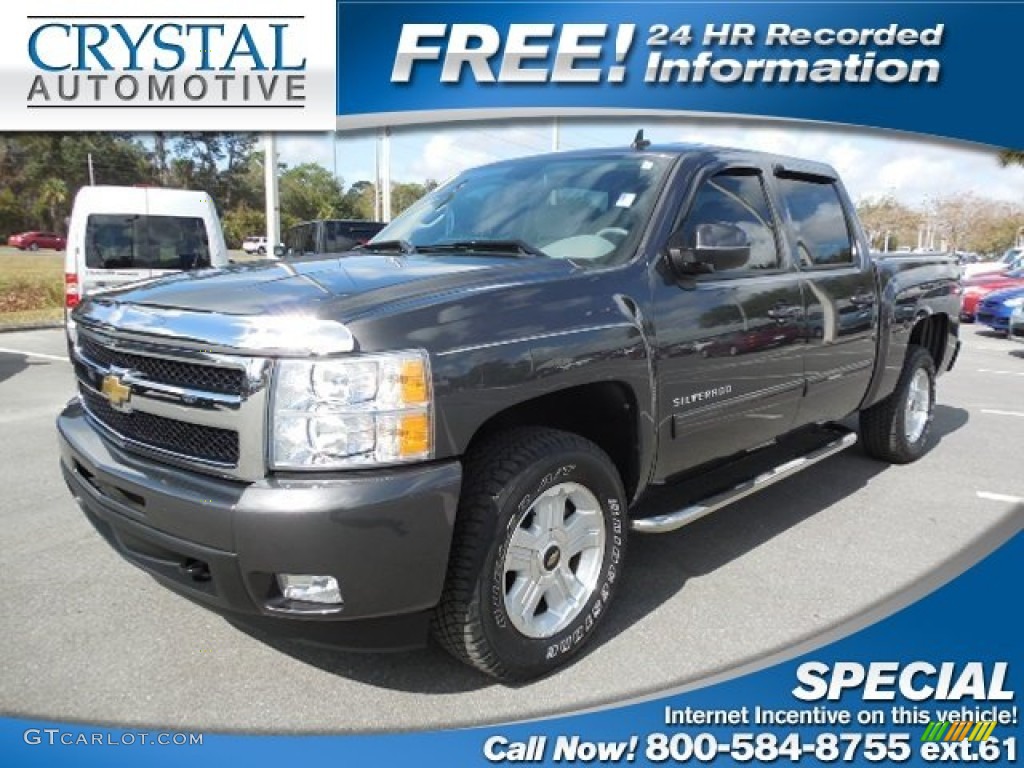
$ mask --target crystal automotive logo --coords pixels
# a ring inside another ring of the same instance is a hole
[[[141,16],[119,17],[71,15],[29,16],[27,55],[32,68],[26,88],[26,106],[31,109],[100,107],[195,108],[302,108],[305,104],[307,59],[301,48],[306,16]]]

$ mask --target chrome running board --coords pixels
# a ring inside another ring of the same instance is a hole
[[[786,462],[772,469],[738,485],[729,490],[709,497],[698,502],[671,513],[633,520],[631,524],[632,530],[641,533],[665,533],[674,531],[708,514],[764,489],[854,445],[857,441],[857,433],[850,431],[843,434],[837,439],[809,453]]]

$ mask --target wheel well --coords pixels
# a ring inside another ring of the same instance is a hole
[[[941,368],[945,355],[948,336],[949,317],[942,313],[929,316],[917,322],[911,332],[910,343],[924,347],[928,351],[932,358],[937,371]]]
[[[542,426],[560,429],[577,434],[593,442],[606,452],[618,469],[627,497],[631,498],[637,486],[639,471],[639,444],[637,430],[637,405],[631,388],[619,382],[599,382],[570,388],[520,403],[496,414],[483,424],[475,433],[467,449],[471,451],[476,444],[498,432],[518,426]]]

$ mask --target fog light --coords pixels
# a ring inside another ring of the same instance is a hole
[[[325,575],[285,574],[278,574],[276,578],[279,587],[284,597],[290,600],[326,604],[342,604],[343,600],[338,582],[334,577]]]

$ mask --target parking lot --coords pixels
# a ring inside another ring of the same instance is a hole
[[[60,480],[53,419],[74,388],[61,330],[0,333],[0,568],[5,584],[0,597],[6,656],[0,681],[0,710],[6,715],[204,730],[312,731],[394,731],[517,720],[584,708],[679,687],[721,673],[821,635],[906,590],[1000,528],[1024,522],[1024,472],[1020,464],[1024,433],[1024,347],[967,326],[957,370],[940,380],[931,452],[914,466],[892,467],[869,460],[856,447],[776,486],[669,536],[633,537],[624,580],[607,622],[586,657],[552,677],[516,689],[498,685],[463,667],[436,648],[396,656],[336,653],[252,637],[164,589],[121,560],[86,522]]]

